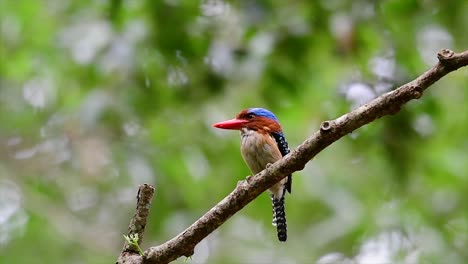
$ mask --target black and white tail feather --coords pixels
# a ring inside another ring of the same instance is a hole
[[[287,224],[285,211],[284,202],[285,193],[283,190],[283,195],[279,199],[271,195],[271,197],[273,208],[273,225],[276,226],[277,230],[277,236],[279,241],[285,242],[287,239]]]
[[[277,236],[279,241],[284,242],[287,240],[287,225],[285,209],[285,197],[286,191],[291,193],[292,179],[291,175],[289,175],[285,184],[284,185],[281,197],[276,197],[272,194],[271,197],[273,208],[273,224],[277,229]],[[275,140],[280,151],[283,157],[290,152],[288,144],[284,137],[283,133],[272,133],[272,135]]]

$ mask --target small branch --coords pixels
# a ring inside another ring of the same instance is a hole
[[[137,196],[137,206],[134,214],[130,222],[128,229],[127,237],[132,238],[137,238],[137,245],[141,245],[151,203],[155,190],[153,186],[146,184],[142,184],[144,185],[140,185]],[[118,264],[123,263],[129,264],[134,263],[142,263],[142,257],[139,252],[140,251],[138,247],[126,240],[125,244],[119,257],[117,261]]]
[[[267,189],[279,181],[287,175],[303,169],[306,164],[321,151],[342,137],[382,116],[396,114],[404,104],[411,100],[420,98],[427,88],[446,74],[459,68],[468,65],[468,51],[458,54],[448,50],[442,50],[437,54],[439,62],[416,79],[392,91],[382,95],[368,103],[334,120],[326,121],[321,124],[320,129],[285,157],[249,179],[248,184],[245,180],[239,182],[237,186],[230,194],[184,231],[172,239],[161,245],[147,249],[143,258],[143,263],[168,263],[182,256],[190,257],[194,252],[194,248],[198,243],[221,225],[228,219]]]

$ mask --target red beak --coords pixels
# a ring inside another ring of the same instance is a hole
[[[238,119],[233,119],[221,122],[220,122],[213,124],[213,127],[224,129],[239,130],[247,123],[249,122],[248,120]]]

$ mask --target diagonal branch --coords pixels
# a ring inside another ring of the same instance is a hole
[[[321,151],[342,137],[382,116],[396,114],[404,104],[411,100],[420,98],[427,88],[445,75],[460,68],[468,65],[468,51],[455,53],[449,49],[440,50],[437,55],[439,62],[416,79],[392,91],[382,95],[368,103],[334,120],[325,121],[321,124],[320,129],[285,157],[249,179],[249,181],[240,181],[237,186],[230,194],[184,231],[172,239],[161,245],[147,249],[143,258],[143,263],[168,263],[182,256],[190,257],[194,252],[194,248],[198,243],[221,225],[228,219],[267,189],[286,176],[296,171],[303,169],[306,164]]]

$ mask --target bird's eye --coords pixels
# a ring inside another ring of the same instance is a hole
[[[256,116],[254,114],[248,114],[248,119],[252,119]]]

